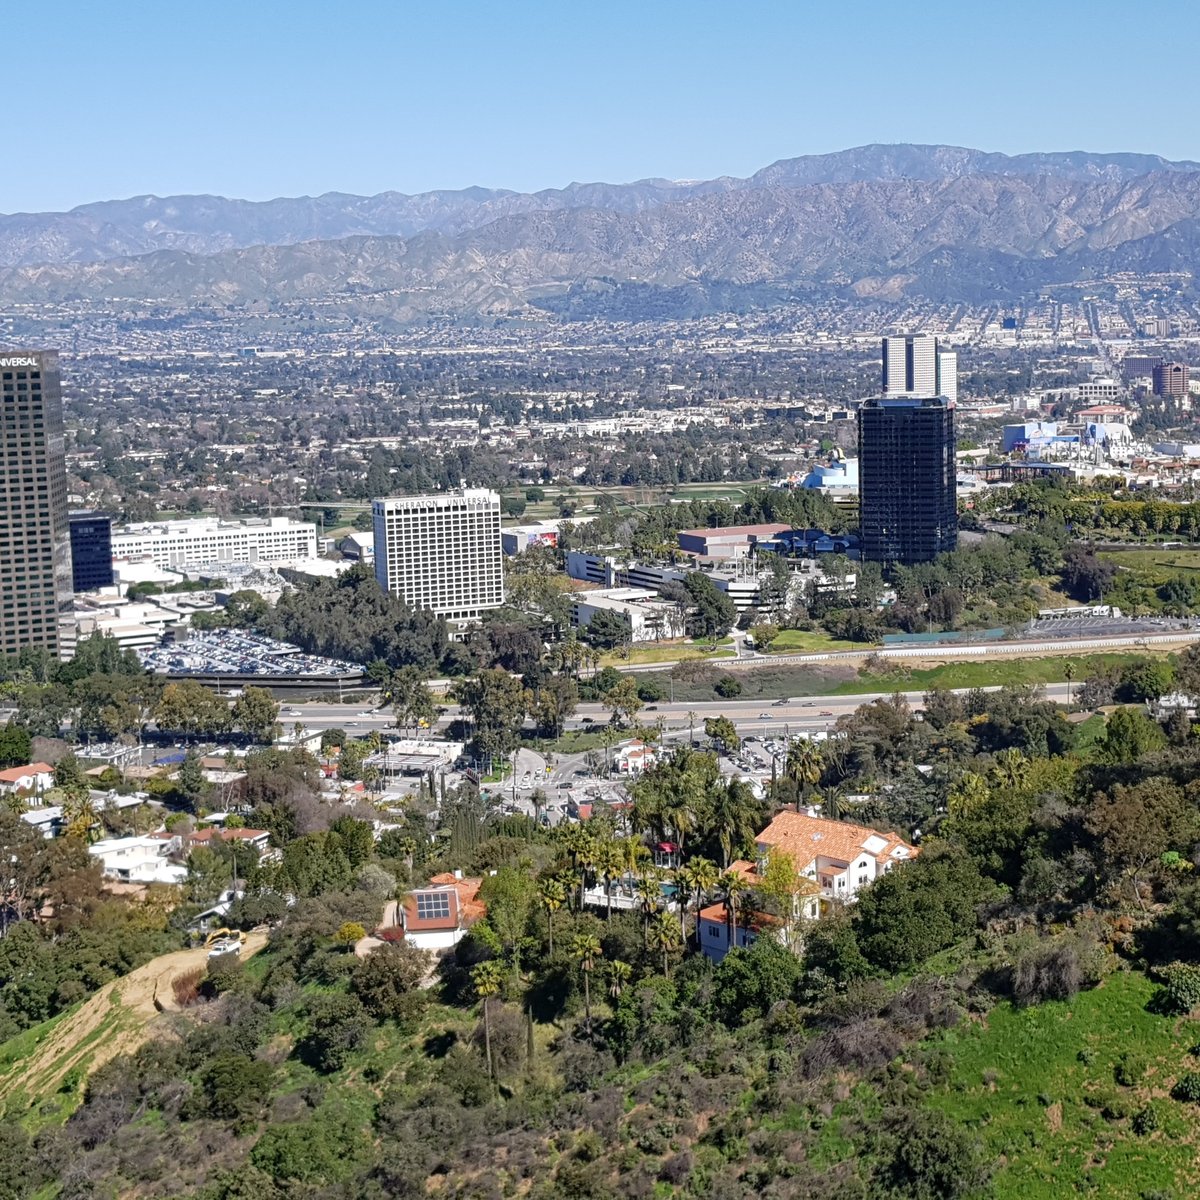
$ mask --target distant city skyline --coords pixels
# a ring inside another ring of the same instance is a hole
[[[48,0],[6,14],[6,42],[37,56],[39,87],[13,87],[6,101],[5,155],[24,168],[8,175],[0,212],[47,211],[133,195],[214,194],[254,200],[338,191],[366,194],[487,186],[527,192],[579,182],[746,175],[776,160],[878,142],[944,143],[1007,153],[1070,150],[1149,152],[1173,159],[1200,159],[1190,106],[1165,93],[1146,106],[1113,103],[1104,87],[1079,89],[1082,77],[1095,84],[1157,61],[1164,36],[1186,46],[1200,35],[1200,11],[1163,2],[1131,6],[1111,0],[973,9],[936,0],[901,18],[894,5],[803,6],[754,2],[732,7],[704,0],[646,5],[620,0],[601,7],[464,1],[452,7],[365,0],[338,10],[312,0],[164,7],[139,0],[94,7],[71,0]],[[935,46],[937,78],[856,69],[878,57],[893,63],[924,60]]]

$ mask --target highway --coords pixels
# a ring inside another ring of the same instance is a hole
[[[666,731],[687,731],[693,713],[696,730],[702,730],[705,718],[727,716],[742,733],[762,733],[771,731],[823,729],[864,704],[893,695],[892,691],[841,696],[818,695],[790,697],[786,704],[764,699],[677,703],[662,702],[643,706],[638,718],[644,725],[661,719]],[[394,718],[389,710],[375,711],[360,706],[319,701],[282,705],[280,719],[286,728],[298,723],[310,730],[342,728],[353,736],[364,736],[373,731],[395,730]],[[584,729],[601,726],[608,721],[608,712],[598,704],[582,704],[567,729]],[[1043,689],[1047,699],[1066,703],[1068,684],[1050,684]],[[912,708],[921,709],[924,691],[901,692]],[[437,724],[441,730],[460,713],[451,704]],[[1081,684],[1070,685],[1076,696]],[[961,695],[973,689],[955,689]]]

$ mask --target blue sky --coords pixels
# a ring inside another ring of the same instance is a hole
[[[7,161],[36,164],[36,169],[6,172],[0,185],[0,213],[65,208],[88,201],[148,193],[208,192],[254,199],[337,190],[364,193],[485,185],[530,190],[581,180],[623,181],[654,175],[685,179],[747,174],[777,159],[879,141],[943,142],[1004,151],[1071,149],[1140,151],[1200,159],[1200,129],[1186,65],[1188,48],[1200,42],[1200,6],[1182,3],[1057,0],[901,4],[793,1],[560,0],[556,3],[398,0],[103,0],[28,0],[7,6],[4,21],[5,90],[0,119]]]

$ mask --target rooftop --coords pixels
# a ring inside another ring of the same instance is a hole
[[[891,859],[915,857],[918,851],[893,833],[881,833],[874,829],[845,822],[813,817],[802,813],[780,812],[756,838],[758,844],[780,849],[794,858],[798,870],[806,870],[819,856],[849,863],[865,851],[881,862]]]

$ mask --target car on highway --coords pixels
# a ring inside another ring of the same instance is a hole
[[[802,703],[802,707],[806,708],[810,708],[814,707],[814,702],[809,701]]]
[[[773,707],[784,707],[789,704],[789,700],[786,698],[782,698],[774,701]]]
[[[759,714],[758,719],[761,720],[772,720],[774,719],[773,715],[769,713],[764,712]]]
[[[298,717],[302,715],[299,709],[293,708],[283,709],[282,715],[286,717]]]
[[[375,714],[373,710],[365,710],[356,714],[360,718],[368,718],[374,716]]]
[[[659,706],[656,704],[650,704],[645,706],[645,711],[657,711]]]
[[[819,715],[823,717],[831,717],[835,714],[830,710],[821,710]]]

